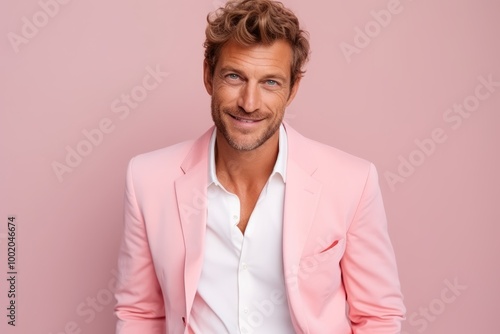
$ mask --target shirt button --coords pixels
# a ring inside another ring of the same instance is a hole
[[[249,310],[248,308],[244,308],[243,311],[245,314],[248,314]]]
[[[233,220],[238,220],[239,218],[239,216],[237,215],[233,215],[232,219],[233,217]]]
[[[248,268],[248,267],[246,263],[243,263],[242,267],[244,271],[245,270]]]

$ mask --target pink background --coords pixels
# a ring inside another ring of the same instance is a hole
[[[27,0],[1,2],[0,80],[0,185],[1,333],[113,333],[114,327],[111,292],[122,225],[122,205],[126,163],[134,155],[195,137],[211,125],[208,97],[202,85],[202,63],[205,17],[221,1],[86,1]],[[493,333],[498,331],[500,222],[495,210],[500,198],[499,156],[500,86],[478,87],[482,100],[473,97],[481,80],[500,82],[500,2],[493,0],[310,1],[289,0],[284,2],[296,12],[311,35],[312,58],[297,98],[288,111],[287,121],[303,134],[374,162],[378,168],[408,312],[404,333]],[[6,325],[6,234],[8,214],[18,216],[18,315],[16,328]],[[78,149],[88,154],[57,178],[53,163],[66,164],[67,148]],[[148,69],[165,72],[151,91],[141,88]],[[122,94],[132,93],[140,100],[132,109],[121,102]],[[387,174],[397,175],[401,159],[410,161],[394,184],[387,181]],[[465,102],[472,111],[463,115],[447,110]],[[94,134],[95,145],[85,146],[84,129]],[[358,49],[348,56],[341,51],[348,44]],[[424,141],[427,154],[418,152],[417,140]],[[100,135],[94,131],[102,122],[107,133]],[[439,132],[438,143],[431,144],[433,130]],[[367,28],[369,35],[359,35]]]

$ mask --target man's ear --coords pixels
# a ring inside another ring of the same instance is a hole
[[[207,60],[204,60],[203,67],[203,78],[204,84],[208,94],[211,96],[212,96],[213,91],[213,87],[212,76],[210,72],[210,69]]]
[[[290,91],[289,97],[286,104],[286,107],[288,107],[291,103],[295,97],[298,91],[298,89],[300,85],[301,78],[300,77],[296,79],[295,82]]]

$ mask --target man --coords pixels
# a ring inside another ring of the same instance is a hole
[[[294,14],[280,3],[269,0],[231,1],[209,18],[206,33],[204,69],[204,85],[212,98],[211,109],[215,126],[197,140],[185,142],[136,157],[128,164],[124,236],[119,259],[120,278],[116,293],[117,334],[183,333],[212,334],[234,333],[389,334],[399,333],[404,312],[394,254],[387,232],[386,220],[375,168],[371,163],[303,137],[288,125],[282,123],[285,110],[295,97],[309,52],[309,44]]]

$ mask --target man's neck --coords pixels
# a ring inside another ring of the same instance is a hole
[[[267,181],[273,170],[278,155],[279,147],[279,131],[275,131],[277,132],[263,144],[259,147],[250,151],[245,151],[237,150],[230,146],[221,133],[217,132],[215,147],[215,161],[217,178],[226,189],[231,190],[241,190],[250,189],[256,187],[261,188]]]

